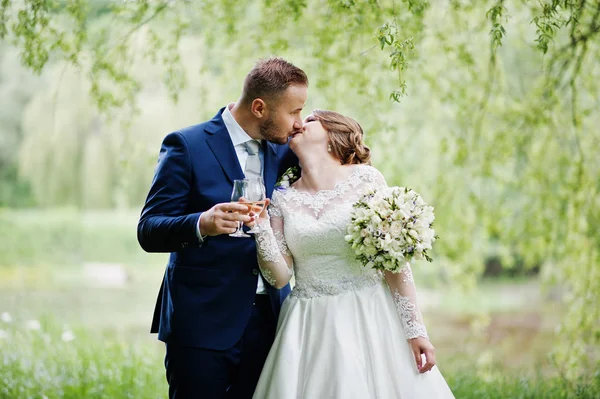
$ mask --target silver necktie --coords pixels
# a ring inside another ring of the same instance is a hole
[[[246,178],[253,178],[262,177],[262,170],[261,163],[259,155],[260,143],[255,140],[251,140],[244,143],[245,146],[248,153],[248,156],[246,161],[244,173]],[[266,294],[265,285],[263,281],[262,276],[259,275],[257,286],[257,294]]]
[[[254,140],[251,140],[244,143],[245,146],[248,153],[248,157],[246,161],[244,173],[246,178],[255,178],[262,177],[261,163],[259,155],[259,151],[260,145],[258,141]]]

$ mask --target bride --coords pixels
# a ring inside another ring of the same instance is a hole
[[[302,169],[301,178],[288,188],[275,191],[268,211],[263,211],[257,222],[261,232],[256,235],[259,263],[263,277],[276,287],[285,287],[294,273],[296,286],[284,303],[278,323],[277,335],[262,372],[254,397],[259,399],[306,398],[337,398],[341,399],[454,398],[450,390],[435,364],[435,354],[416,302],[416,291],[410,267],[406,266],[399,274],[383,273],[363,267],[356,259],[345,237],[353,205],[365,189],[383,187],[386,183],[380,172],[370,165],[370,151],[363,143],[362,127],[352,119],[330,111],[315,110],[305,121],[302,132],[295,134],[290,141],[290,147],[299,158]]]

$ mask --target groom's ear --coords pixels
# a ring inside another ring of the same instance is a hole
[[[261,99],[259,98],[255,98],[257,99],[254,99],[251,105],[251,111],[254,116],[260,119],[265,117],[267,112],[267,106],[265,102]]]

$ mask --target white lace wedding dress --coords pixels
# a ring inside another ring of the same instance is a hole
[[[284,303],[278,323],[277,335],[261,375],[254,397],[258,399],[304,398],[309,399],[363,399],[454,398],[437,367],[426,373],[419,374],[407,339],[427,335],[416,301],[416,292],[409,265],[401,273],[385,275],[362,266],[355,258],[349,244],[344,240],[353,205],[364,189],[386,185],[383,177],[373,166],[357,165],[345,181],[339,182],[333,190],[320,191],[314,195],[291,188],[274,192],[270,209],[270,223],[260,224],[266,230],[256,235],[260,268],[265,279],[280,288],[295,274],[295,287]]]

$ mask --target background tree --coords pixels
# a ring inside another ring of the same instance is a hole
[[[240,91],[234,76],[242,76],[256,58],[273,51],[300,64],[312,78],[310,107],[332,108],[354,116],[366,127],[368,143],[375,149],[375,161],[393,184],[409,185],[434,202],[441,239],[435,251],[439,262],[422,270],[442,274],[450,281],[471,285],[481,273],[486,259],[497,256],[506,267],[539,267],[549,286],[558,283],[565,291],[566,312],[560,331],[562,341],[553,355],[558,369],[570,378],[597,360],[586,354],[600,343],[600,236],[599,161],[599,117],[600,1],[576,0],[449,2],[352,0],[319,2],[274,0],[244,4],[232,1],[127,1],[103,2],[24,0],[2,0],[0,7],[0,37],[18,46],[23,64],[38,74],[52,65],[74,71],[82,83],[67,91],[69,101],[77,101],[79,112],[63,116],[57,107],[52,119],[60,123],[53,136],[48,135],[50,96],[39,94],[29,105],[23,123],[27,125],[20,170],[31,184],[39,202],[59,182],[50,183],[52,177],[69,176],[57,195],[48,195],[48,205],[67,201],[80,205],[109,206],[139,203],[155,156],[156,143],[170,128],[203,120]],[[179,100],[179,104],[157,115],[151,97],[157,95]],[[55,160],[57,145],[69,151],[73,160]],[[111,166],[99,176],[90,175],[99,161]],[[96,157],[80,170],[73,170],[85,154]],[[90,180],[104,184],[105,189],[87,190]],[[50,85],[61,81],[56,72]]]
[[[28,184],[18,180],[18,151],[14,150],[20,147],[24,134],[21,123],[23,110],[33,94],[40,80],[29,71],[22,68],[18,59],[18,51],[5,45],[0,45],[0,96],[2,104],[0,108],[0,123],[2,133],[0,137],[0,203],[16,207],[32,206],[33,201]]]

